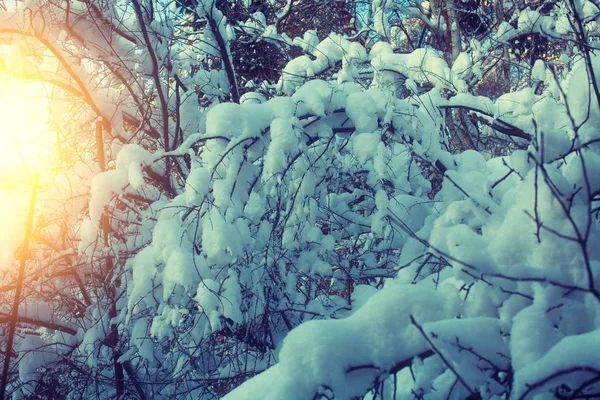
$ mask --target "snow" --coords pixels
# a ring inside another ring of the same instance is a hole
[[[394,54],[389,46],[382,45],[380,46],[374,46],[370,53],[372,67],[375,71],[379,71],[379,77],[377,77],[377,83],[383,87],[391,85],[389,81],[395,81],[398,75],[415,81],[419,83],[431,83],[445,87],[450,87],[453,85],[457,88],[462,86],[459,80],[452,77],[452,71],[444,60],[436,50],[425,48],[416,49],[412,53],[404,54]],[[459,62],[465,66],[466,62],[463,57]],[[456,73],[463,72],[463,70],[457,68]]]
[[[299,87],[292,97],[294,101],[298,103],[302,110],[318,116],[324,116],[328,110],[330,103],[330,99],[333,93],[334,89],[329,83],[321,80],[313,80]]]
[[[359,160],[363,164],[373,159],[377,153],[381,135],[378,133],[361,133],[353,137],[353,141],[354,151]]]
[[[242,246],[243,241],[235,225],[229,225],[218,211],[215,210],[211,212],[209,217],[205,219],[202,228],[202,238],[203,248],[206,253],[207,257],[211,262],[222,265],[226,264],[234,260],[236,256],[240,256],[243,249]]]
[[[341,398],[348,398],[359,393],[369,379],[369,369],[355,377],[347,372],[348,368],[371,364],[380,368],[389,368],[398,362],[427,350],[425,339],[411,323],[411,315],[421,323],[439,319],[452,314],[457,303],[450,299],[457,294],[450,291],[444,296],[438,292],[423,291],[419,287],[410,285],[394,285],[371,296],[362,307],[346,319],[306,322],[288,334],[279,355],[279,364],[225,396],[224,400],[247,399],[303,399],[313,397],[321,385],[326,385]]]
[[[516,34],[516,32],[512,25],[505,21],[502,21],[499,26],[498,30],[495,34],[495,39],[503,43],[505,43],[510,39]]]
[[[495,21],[494,34],[479,40],[463,38],[464,49],[455,60],[437,49],[433,35],[422,38],[428,47],[413,49],[392,21],[396,11],[410,26],[417,18],[434,35],[445,35],[447,26],[428,2],[409,6],[376,0],[370,4],[373,20],[356,38],[307,30],[293,40],[278,32],[288,21],[274,22],[293,4],[272,3],[246,21],[227,20],[211,0],[198,4],[198,24],[189,22],[175,4],[157,4],[149,24],[152,46],[140,42],[138,22],[128,9],[103,10],[109,21],[133,36],[130,40],[89,19],[81,3],[44,20],[35,15],[33,34],[46,38],[52,54],[62,56],[74,74],[57,73],[56,81],[82,92],[81,98],[91,103],[76,116],[82,162],[70,169],[45,192],[27,276],[26,297],[18,309],[21,315],[75,330],[75,335],[33,324],[19,325],[19,395],[27,398],[44,371],[67,369],[74,376],[66,386],[76,398],[112,397],[113,349],[108,345],[111,325],[119,327],[119,362],[135,371],[147,398],[195,398],[272,399],[349,398],[464,399],[474,390],[484,399],[541,398],[596,378],[600,315],[598,280],[600,272],[599,227],[597,215],[600,167],[597,142],[600,110],[589,72],[598,72],[599,58],[572,45],[561,59],[537,60],[532,68],[515,59],[509,85],[500,82],[488,98],[481,83],[502,47],[519,35],[534,33],[573,44],[573,12],[581,13],[591,45],[597,42],[596,7],[588,1],[576,2],[576,11],[558,3],[549,16],[533,9],[515,10],[511,21]],[[251,38],[277,45],[285,56],[292,42],[305,53],[287,60],[278,83],[247,75],[239,105],[229,102],[231,87],[221,55],[234,59],[233,41]],[[9,288],[15,271],[9,267],[24,237],[21,217],[10,204],[0,214],[11,233],[0,239],[3,284]],[[131,97],[139,92],[143,105],[158,94],[149,49],[158,57],[160,78],[169,108],[168,130],[178,147],[163,152],[160,106],[140,110]],[[6,49],[5,65],[30,73],[36,50],[29,38]],[[99,171],[86,129],[102,118],[108,171]],[[457,143],[455,126],[464,118],[475,148]],[[97,70],[98,60],[134,75],[129,88],[105,66]],[[75,32],[90,40],[84,47],[62,27],[67,11]],[[103,215],[110,216],[111,231],[106,247],[98,226]],[[2,27],[9,30],[24,22],[1,15]],[[90,385],[77,383],[82,375],[106,377]],[[45,71],[61,70],[56,62],[41,61]],[[113,257],[114,270],[105,271],[106,255]],[[54,104],[55,118],[66,111]],[[501,129],[525,134],[511,137]],[[222,49],[216,39],[220,35],[226,41]],[[155,174],[168,178],[168,187]]]
[[[210,327],[213,331],[218,331],[221,327],[220,317],[222,314],[221,309],[222,311],[221,303],[217,294],[219,291],[219,284],[213,280],[209,279],[204,279],[197,289],[195,298],[194,299],[197,303],[200,310],[205,314],[206,314],[209,321]]]
[[[444,355],[457,369],[458,373],[466,379],[471,387],[479,387],[485,384],[488,378],[484,371],[492,367],[507,371],[511,365],[508,360],[509,350],[497,318],[485,317],[474,317],[456,320],[446,320],[426,323],[423,328],[430,336],[437,349],[441,351]]]
[[[378,109],[377,105],[369,93],[361,92],[355,92],[347,96],[346,103],[346,112],[352,121],[358,133],[369,133],[374,131],[377,127],[377,113]]]
[[[135,189],[140,190],[145,184],[143,176],[142,167],[146,164],[150,164],[154,161],[154,157],[141,146],[134,144],[127,144],[120,149],[116,161],[116,170],[126,172],[127,174],[129,184]]]
[[[467,79],[471,74],[471,70],[472,64],[471,59],[468,53],[462,52],[458,55],[452,66],[452,72],[460,79]]]
[[[559,338],[556,331],[549,320],[545,309],[536,305],[532,305],[518,313],[513,319],[513,325],[511,331],[511,337],[510,348],[512,364],[516,370],[524,369],[537,361],[550,349],[558,342]]]
[[[35,393],[36,382],[40,375],[38,368],[50,363],[58,358],[58,356],[51,347],[44,349],[44,343],[40,338],[35,335],[27,335],[21,342],[18,350],[24,354],[20,359],[18,365],[19,379],[25,384],[21,390],[28,394]]]
[[[546,79],[546,71],[544,62],[541,60],[536,60],[532,69],[532,78],[541,81],[545,81]]]
[[[93,223],[98,225],[101,218],[105,211],[105,207],[111,202],[116,194],[121,192],[129,183],[129,174],[122,171],[111,170],[95,176],[92,181],[91,186],[91,192],[92,198],[90,202],[90,217]]]
[[[530,386],[534,383],[543,381],[548,376],[561,372],[557,379],[552,381],[553,385],[563,382],[571,387],[575,387],[589,379],[589,375],[580,372],[587,371],[591,372],[600,370],[600,362],[597,356],[600,344],[600,330],[596,330],[584,334],[569,336],[562,339],[550,350],[544,356],[533,362],[525,369],[516,373],[514,380],[514,399],[531,392]],[[543,389],[544,385],[540,385],[537,390]]]
[[[244,208],[244,213],[246,217],[247,217],[255,223],[259,222],[262,215],[264,214],[266,205],[266,200],[257,193],[251,193],[247,202]]]
[[[271,140],[271,144],[265,156],[265,175],[270,176],[281,172],[288,166],[288,155],[292,155],[299,147],[299,140],[292,121],[280,118],[275,118],[271,124],[270,128]]]
[[[390,23],[388,19],[387,12],[387,4],[386,0],[377,0],[372,2],[373,17],[374,23],[374,31],[385,38],[389,37],[390,29]]]
[[[524,32],[528,32],[533,31],[540,22],[541,21],[540,14],[537,10],[526,9],[521,11],[518,17],[518,27],[519,31]]]
[[[188,288],[195,286],[200,278],[191,258],[189,254],[180,248],[175,248],[168,257],[165,263],[163,284],[164,286],[165,298],[170,295],[172,285],[179,285]]]
[[[129,299],[128,308],[132,310],[138,308],[138,302],[148,294],[153,292],[153,280],[156,273],[156,269],[151,267],[156,263],[152,248],[148,247],[138,253],[133,263],[132,270],[134,282],[132,286],[132,290],[129,295]]]
[[[152,340],[149,336],[149,330],[148,323],[149,321],[145,318],[139,318],[135,323],[132,329],[131,334],[131,344],[136,347],[139,355],[148,361],[153,360],[154,352],[154,348]]]
[[[206,136],[222,136],[226,138],[243,138],[257,136],[260,134],[261,127],[255,122],[256,120],[245,106],[232,103],[221,103],[212,108],[207,114]]]
[[[186,197],[186,202],[188,206],[198,206],[203,201],[204,197],[208,192],[210,185],[210,174],[208,170],[199,166],[195,166],[186,179],[186,189],[185,193]]]
[[[567,95],[567,102],[572,113],[572,117],[576,126],[583,125],[578,131],[582,141],[585,142],[599,138],[598,130],[594,128],[600,123],[600,109],[595,91],[588,78],[588,72],[587,67],[583,61],[578,61],[569,77],[569,83]],[[593,56],[591,61],[596,75],[600,70],[600,56]]]
[[[316,30],[307,30],[304,34],[303,38],[298,37],[294,39],[294,44],[299,45],[305,52],[313,54],[319,42]]]
[[[284,69],[277,85],[279,91],[287,95],[293,94],[297,88],[301,86],[305,83],[312,83],[307,78],[313,77],[336,65],[340,61],[342,61],[342,69],[340,79],[340,83],[352,79],[357,75],[356,64],[367,59],[367,54],[365,49],[359,44],[355,42],[351,42],[342,36],[334,33],[332,33],[322,41],[317,44],[315,38],[308,32],[304,39],[300,39],[296,38],[295,41],[306,48],[308,52],[314,56],[314,60],[305,55],[295,58],[287,63]]]

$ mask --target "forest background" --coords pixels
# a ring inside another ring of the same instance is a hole
[[[0,325],[2,376],[0,399],[460,399],[599,398],[600,390],[600,259],[599,242],[600,168],[599,7],[596,0],[527,1],[469,0],[356,0],[174,0],[4,1],[0,15],[0,69],[4,81],[39,89],[45,102],[40,107],[29,91],[30,108],[46,107],[52,140],[35,138],[23,149],[24,164],[5,169],[13,178],[2,180],[13,208],[3,207],[2,218],[8,232],[0,241]],[[56,156],[50,162],[37,154],[46,147]]]

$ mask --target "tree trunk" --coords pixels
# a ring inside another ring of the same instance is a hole
[[[39,177],[37,173],[34,178],[28,217],[26,224],[26,233],[23,247],[20,256],[20,266],[16,284],[15,295],[10,322],[2,374],[2,379],[0,383],[0,400],[4,400],[8,381],[8,377],[16,327],[19,317],[19,307],[25,272],[26,263],[29,251],[29,244],[32,233],[33,222]]]
[[[458,56],[462,50],[461,45],[460,31],[458,27],[457,20],[457,6],[455,0],[446,0],[446,14],[444,15],[446,23],[447,36],[448,36],[447,40],[449,44],[448,52],[451,56],[451,60],[454,61]]]
[[[110,303],[109,315],[110,327],[110,334],[109,341],[112,348],[113,356],[112,355],[115,380],[116,399],[124,399],[124,376],[123,367],[118,361],[120,354],[118,350],[119,337],[117,325],[114,320],[117,316],[116,301],[116,290],[112,283],[112,279],[106,279],[108,287],[107,292]],[[98,163],[102,171],[106,171],[102,127],[101,123],[96,123],[96,138]],[[108,216],[106,213],[101,216],[101,225],[105,247],[109,247],[110,226]],[[114,262],[112,256],[108,255],[105,260],[105,271],[104,276],[106,277],[113,273],[114,267]]]

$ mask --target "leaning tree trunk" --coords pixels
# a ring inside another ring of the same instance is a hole
[[[0,384],[0,400],[4,400],[8,383],[8,377],[16,327],[19,317],[19,307],[25,273],[25,269],[29,251],[29,243],[32,235],[32,231],[39,177],[37,173],[34,178],[29,210],[28,217],[26,224],[26,233],[23,247],[20,253],[20,265],[16,284],[15,295],[10,322],[2,374],[2,378]]]
[[[115,321],[117,315],[116,300],[116,291],[111,279],[105,279],[107,287],[107,293],[110,304],[109,312],[110,330],[109,342],[112,349],[112,357],[115,380],[116,398],[120,399],[124,398],[125,389],[124,384],[124,373],[122,364],[118,361],[120,357],[120,352],[118,348],[119,339],[118,328]],[[98,163],[101,171],[106,171],[103,136],[101,123],[96,123],[96,138]],[[105,246],[109,247],[110,225],[106,211],[101,218],[101,227]],[[105,270],[103,275],[107,277],[114,272],[114,261],[112,256],[108,254],[105,259]]]

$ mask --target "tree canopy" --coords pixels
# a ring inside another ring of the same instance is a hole
[[[7,3],[0,12],[0,71],[15,80],[41,82],[51,89],[50,100],[62,161],[51,183],[41,184],[24,246],[17,239],[1,244],[0,325],[3,395],[15,399],[438,399],[576,399],[600,397],[600,270],[599,233],[600,173],[599,5],[596,0],[526,1],[468,1],[198,0],[30,0]]]

